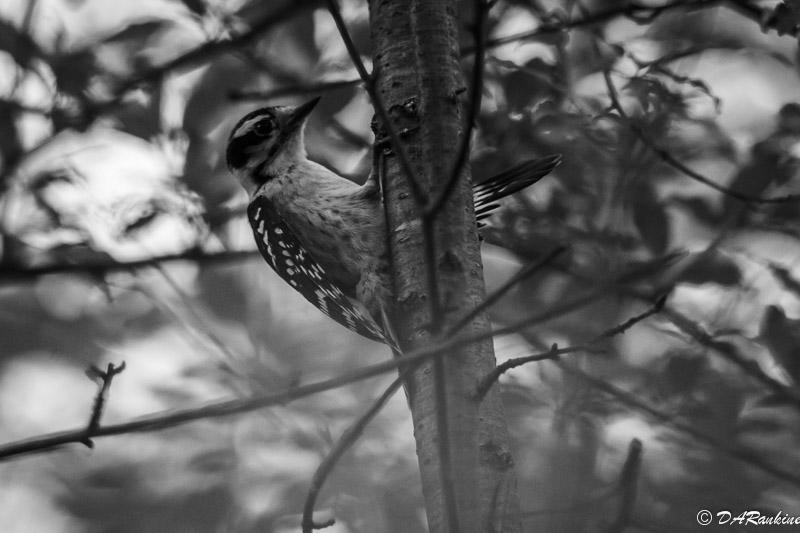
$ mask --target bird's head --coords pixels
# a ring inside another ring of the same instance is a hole
[[[284,106],[266,107],[250,112],[240,119],[229,136],[226,152],[227,167],[240,181],[250,195],[267,181],[298,161],[306,158],[303,136],[304,125],[308,116],[320,98],[315,98],[297,107]]]

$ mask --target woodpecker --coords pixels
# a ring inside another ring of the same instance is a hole
[[[248,193],[250,199],[247,214],[260,253],[280,277],[325,314],[346,327],[368,338],[394,346],[391,336],[380,324],[386,323],[378,303],[390,301],[391,288],[384,213],[378,180],[372,177],[363,185],[359,185],[308,159],[304,143],[304,126],[319,97],[297,107],[280,106],[257,109],[241,118],[230,133],[226,153],[227,165]],[[560,163],[560,156],[555,155],[525,162],[475,186],[473,190],[476,217],[479,225],[498,205],[495,201],[535,183]]]

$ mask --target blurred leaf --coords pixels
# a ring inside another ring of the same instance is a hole
[[[511,61],[492,59],[492,62],[511,71],[501,79],[510,108],[517,111],[524,108],[535,102],[552,98],[564,92],[563,88],[559,88],[559,72],[558,67],[547,63],[539,58],[534,58],[522,66],[518,65]]]
[[[651,181],[645,176],[640,176],[634,187],[635,192],[632,199],[634,223],[638,229],[648,248],[656,254],[662,253],[667,247],[669,239],[669,221],[666,215],[664,206],[656,197]]]
[[[675,92],[666,86],[663,80],[650,76],[634,76],[627,81],[626,88],[639,102],[644,111],[653,115],[647,117],[652,123],[657,121],[660,117],[666,114],[680,116],[685,115],[686,105],[683,95]]]
[[[710,226],[716,225],[720,222],[722,217],[716,212],[709,199],[700,197],[682,198],[682,197],[669,199],[669,203],[677,205],[688,210],[698,222]]]
[[[16,124],[16,106],[11,102],[0,100],[0,124],[4,125],[0,129],[0,161],[2,161],[3,170],[13,165],[22,153],[22,147],[21,142]],[[3,174],[5,178],[5,171]]]
[[[779,35],[789,34],[794,35],[800,22],[800,7],[796,0],[789,0],[789,2],[782,2],[776,6],[774,10],[769,17],[768,24],[776,29]]]
[[[118,490],[135,483],[139,476],[140,472],[134,463],[120,463],[122,464],[110,465],[94,471],[85,476],[82,481],[88,488],[110,490]]]
[[[686,354],[680,352],[671,354],[663,371],[660,375],[662,381],[662,385],[670,395],[675,394],[683,394],[689,392],[694,389],[708,367],[708,359],[699,354]]]
[[[787,318],[782,309],[776,305],[771,305],[766,308],[761,326],[760,336],[775,358],[793,379],[795,383],[800,383],[800,320],[794,320]]]
[[[182,3],[192,12],[200,16],[204,16],[207,11],[207,7],[204,0],[181,0],[181,4]]]
[[[760,196],[765,189],[769,186],[775,176],[774,167],[769,159],[759,157],[744,166],[737,174],[731,184],[730,188],[739,193],[751,196]],[[733,198],[728,204],[733,204]]]
[[[716,112],[719,113],[721,108],[721,99],[713,93],[709,85],[703,79],[680,75],[670,70],[665,69],[661,69],[660,72],[669,74],[670,78],[677,82],[689,85],[689,86],[698,90],[707,96],[712,100]]]
[[[83,99],[84,93],[89,86],[89,82],[91,78],[96,72],[96,67],[95,56],[92,50],[88,49],[84,49],[56,56],[51,59],[50,65],[56,77],[59,90],[63,92]]]
[[[127,133],[131,134],[146,140],[150,140],[162,132],[161,110],[160,105],[162,91],[155,90],[152,97],[143,102],[139,99],[126,101],[115,110],[113,115],[119,123],[119,128]]]
[[[102,39],[102,43],[113,44],[125,43],[134,45],[138,43],[132,43],[129,41],[138,41],[139,46],[143,44],[156,33],[173,24],[171,21],[160,19],[155,19],[147,21],[131,24],[119,31]]]
[[[36,42],[26,33],[21,31],[8,21],[0,19],[0,50],[4,51],[11,55],[17,64],[24,68],[28,67],[32,59],[39,57],[44,57],[45,55]]]
[[[729,286],[736,285],[741,282],[741,272],[738,266],[731,258],[715,251],[710,252],[701,252],[697,254],[692,254],[688,260],[692,263],[683,273],[679,279],[679,281],[698,285],[706,283],[715,283],[720,285]]]
[[[229,449],[213,449],[199,452],[189,460],[188,466],[197,471],[208,473],[223,473],[230,472],[235,466],[237,457],[233,451]]]

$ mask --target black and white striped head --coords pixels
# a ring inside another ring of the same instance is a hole
[[[283,106],[266,107],[250,112],[240,119],[229,136],[226,152],[227,165],[231,172],[235,174],[250,195],[267,181],[297,161],[306,157],[303,136],[304,125],[308,116],[320,98],[315,98],[297,107]]]

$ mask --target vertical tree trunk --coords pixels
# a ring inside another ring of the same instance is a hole
[[[370,0],[370,15],[376,88],[397,129],[413,128],[403,140],[413,170],[429,197],[443,188],[454,164],[462,120],[460,111],[466,83],[459,62],[457,4],[455,0]],[[446,388],[452,481],[461,532],[519,531],[518,500],[503,408],[498,395],[491,390],[481,402],[475,396],[476,383],[495,366],[491,340],[460,349],[442,359]],[[430,341],[431,314],[421,219],[422,214],[396,156],[390,156],[387,163],[386,196],[393,260],[399,334],[406,345],[418,346]],[[437,318],[444,329],[482,300],[485,290],[473,209],[469,170],[468,165],[434,225],[435,267],[444,316]],[[418,369],[413,378],[412,413],[427,514],[431,532],[453,531],[452,524],[447,524],[438,447],[435,362],[429,361]],[[465,329],[465,333],[484,331],[490,326],[483,315]]]

